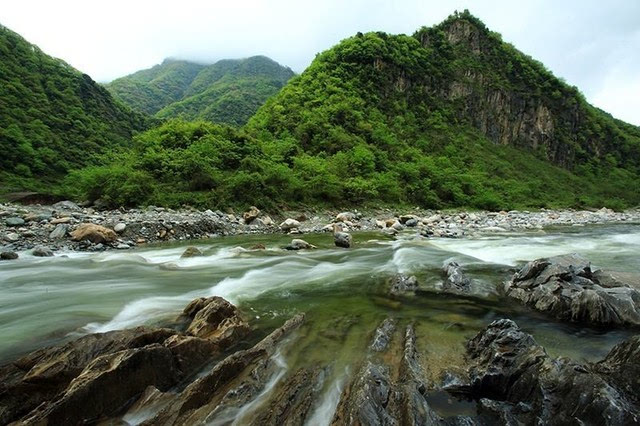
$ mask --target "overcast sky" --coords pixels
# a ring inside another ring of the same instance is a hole
[[[46,53],[63,59],[80,70],[103,82],[157,64],[166,56],[210,62],[224,58],[235,58],[264,54],[301,73],[317,53],[358,32],[377,31],[412,34],[420,26],[437,24],[455,10],[468,9],[519,49],[541,61],[557,75],[579,88],[593,104],[628,122],[640,125],[640,0],[540,0],[536,1],[426,0],[388,1],[372,0],[231,0],[219,1],[163,0],[57,1],[4,0],[0,9],[0,22],[42,48]]]

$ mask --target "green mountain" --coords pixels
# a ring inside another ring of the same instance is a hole
[[[91,164],[102,153],[115,147],[127,145],[135,131],[144,129],[146,125],[145,119],[114,100],[108,92],[88,76],[79,72],[61,60],[50,57],[15,33],[0,24],[0,152],[0,180],[3,191],[32,187],[56,180],[65,175],[69,169]]]
[[[245,59],[237,60],[222,60],[210,65],[203,65],[184,61],[166,60],[161,64],[118,79],[106,85],[112,94],[135,109],[164,118],[180,117],[189,120],[199,119],[237,125],[243,125],[267,99],[279,91],[282,87],[294,74],[291,70],[264,56],[256,56]]]
[[[286,86],[262,106],[243,129],[238,130],[203,122],[170,121],[135,138],[132,151],[121,156],[112,166],[94,167],[77,172],[68,179],[79,197],[101,198],[114,205],[145,203],[175,205],[186,203],[204,206],[255,205],[266,207],[302,204],[341,206],[418,205],[431,208],[466,207],[493,209],[552,207],[626,207],[640,204],[640,128],[622,122],[588,104],[579,91],[558,79],[541,64],[514,48],[467,11],[454,14],[438,26],[420,29],[413,36],[378,33],[359,34],[318,55],[304,73],[291,79]]]

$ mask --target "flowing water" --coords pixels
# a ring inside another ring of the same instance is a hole
[[[321,424],[334,410],[346,378],[363,355],[375,327],[387,316],[415,324],[419,348],[428,362],[430,380],[439,381],[444,370],[461,366],[464,342],[494,319],[506,317],[513,319],[553,355],[569,356],[579,360],[597,360],[631,332],[615,329],[597,329],[561,323],[500,298],[494,289],[524,262],[536,258],[575,252],[587,257],[597,267],[640,274],[640,225],[615,225],[548,229],[543,232],[493,234],[462,239],[421,239],[408,232],[393,241],[375,233],[354,233],[356,247],[348,250],[335,248],[330,234],[304,235],[305,239],[319,248],[315,251],[287,252],[280,248],[292,239],[286,236],[241,236],[191,242],[202,250],[205,256],[180,259],[187,243],[152,246],[134,250],[97,253],[70,253],[52,258],[34,258],[24,253],[19,260],[0,263],[0,364],[41,346],[59,343],[90,332],[100,332],[145,324],[160,324],[172,320],[188,302],[197,297],[219,295],[239,306],[259,335],[267,333],[299,311],[308,314],[305,324],[298,332],[296,344],[277,354],[280,368],[269,386],[273,386],[287,370],[309,365],[330,365],[332,373],[325,381],[323,393],[311,415],[310,424]],[[458,262],[478,285],[478,293],[470,297],[458,297],[438,292],[442,282],[441,265],[450,258]],[[397,273],[417,275],[423,291],[414,297],[396,298],[387,297],[387,279]],[[431,402],[446,414],[447,402],[441,402],[442,395],[434,394]],[[246,250],[257,243],[265,244],[267,250]],[[250,407],[244,407],[239,416],[249,415]],[[459,412],[465,408],[457,406],[453,411]]]

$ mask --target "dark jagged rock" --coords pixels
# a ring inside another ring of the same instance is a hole
[[[71,381],[79,375],[92,360],[100,356],[120,351],[162,342],[177,332],[166,329],[154,329],[147,327],[138,327],[133,329],[94,334],[85,336],[61,346],[41,349],[0,368],[0,425],[17,419],[31,410],[41,403],[50,399],[67,387]]]
[[[447,292],[462,293],[469,293],[471,290],[471,280],[463,273],[462,268],[456,261],[448,261],[443,267],[443,271],[446,277],[443,283],[443,290]]]
[[[215,355],[229,348],[246,334],[248,326],[235,307],[224,299],[213,297],[196,299],[185,308],[183,317],[189,324],[187,335],[171,329],[145,327],[87,335],[61,346],[41,349],[0,368],[0,424],[20,419],[20,424],[78,424],[97,421],[102,418],[115,415],[151,387],[163,392],[192,376]]]
[[[528,263],[503,286],[506,295],[540,311],[548,313],[562,320],[600,325],[627,325],[640,326],[640,292],[618,281],[610,274],[600,271],[593,272],[589,262],[576,254],[535,260]]]
[[[398,274],[391,278],[390,283],[390,289],[389,291],[391,295],[398,296],[396,295],[410,294],[414,292],[418,289],[418,282],[416,276],[409,276],[402,274]]]
[[[380,352],[387,349],[393,336],[396,326],[396,321],[390,318],[388,318],[383,321],[383,323],[376,329],[373,340],[370,346],[370,349],[376,352]]]
[[[638,374],[640,370],[640,337],[636,336],[614,347],[603,361],[593,364],[580,364],[565,358],[552,359],[546,352],[530,335],[524,332],[511,320],[499,320],[494,322],[467,343],[467,352],[471,362],[469,392],[477,400],[480,417],[484,423],[519,424],[542,424],[557,425],[574,424],[625,425],[640,424],[640,407],[638,403]]]

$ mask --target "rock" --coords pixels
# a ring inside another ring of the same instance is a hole
[[[349,233],[343,232],[334,232],[334,242],[337,247],[348,248],[350,248],[352,244],[352,237]]]
[[[352,221],[356,219],[356,214],[351,212],[342,212],[337,215],[335,219],[336,222],[343,222]]]
[[[414,292],[418,289],[418,282],[416,276],[409,276],[402,274],[398,274],[390,279],[390,295],[399,295],[410,294]]]
[[[201,250],[194,246],[190,246],[188,247],[187,247],[183,253],[182,252],[181,258],[187,258],[199,256],[203,256],[203,252]]]
[[[30,212],[25,215],[24,215],[23,219],[27,222],[34,222],[49,221],[51,218],[51,213],[49,212],[39,212],[41,213],[35,212]]]
[[[418,219],[414,218],[410,218],[403,224],[408,227],[416,227],[418,224]]]
[[[257,207],[253,206],[251,206],[248,212],[243,213],[243,219],[246,224],[249,224],[255,220],[259,216],[261,212],[260,211]]]
[[[373,340],[370,346],[370,349],[376,352],[381,352],[387,349],[396,328],[396,321],[390,318],[386,318],[382,323],[375,331]]]
[[[317,248],[317,247],[301,239],[293,239],[290,244],[284,247],[287,250],[294,250],[313,249]]]
[[[478,410],[481,417],[485,418],[488,424],[545,424],[554,425],[577,424],[611,425],[636,424],[640,423],[640,409],[637,388],[637,380],[640,370],[640,336],[635,336],[615,346],[603,360],[595,364],[583,365],[566,358],[553,359],[535,341],[532,336],[520,330],[512,320],[496,320],[467,343],[467,353],[470,360],[468,396],[479,401]]]
[[[16,242],[20,240],[20,235],[12,232],[5,235],[4,235],[3,239],[8,242]]]
[[[68,225],[64,224],[60,224],[55,227],[55,228],[49,235],[49,239],[53,240],[56,239],[60,239],[66,236],[68,229]]]
[[[126,228],[126,224],[121,222],[115,225],[113,229],[116,233],[121,234]]]
[[[54,256],[54,254],[52,250],[46,247],[38,246],[32,250],[32,255],[38,257],[50,257]]]
[[[579,256],[574,254],[542,259],[538,259],[528,263],[509,280],[504,285],[504,291],[506,295],[540,311],[548,313],[562,320],[600,325],[640,325],[640,291],[608,278],[606,274],[592,272],[590,262]]]
[[[266,226],[272,226],[274,223],[271,217],[269,216],[264,216],[260,218],[260,221]]]
[[[109,203],[102,199],[98,199],[93,202],[93,206],[96,210],[100,211],[103,210],[107,210],[109,207]]]
[[[375,221],[376,227],[381,228],[386,228],[386,224],[385,221],[379,220],[377,220]]]
[[[287,231],[291,230],[295,228],[299,228],[300,226],[300,222],[294,219],[288,218],[279,225],[279,226],[283,231]]]
[[[81,211],[81,208],[75,203],[71,201],[65,200],[66,201],[61,201],[56,203],[52,205],[53,208],[58,209],[70,210],[77,211]]]
[[[398,231],[400,231],[404,229],[404,227],[400,222],[396,220],[390,227],[395,230]]]
[[[5,219],[5,224],[10,227],[14,227],[21,226],[25,224],[25,222],[22,218],[16,217],[9,217]]]
[[[469,293],[471,290],[471,280],[464,274],[460,265],[454,261],[447,261],[442,268],[446,278],[443,283],[443,289],[444,291],[460,293]]]
[[[417,221],[418,217],[414,215],[410,214],[406,215],[401,215],[399,218],[399,222],[404,225],[408,226],[410,226],[406,223],[411,220],[415,220],[416,221],[415,223],[417,224]]]
[[[237,308],[226,300],[220,297],[214,296],[215,297],[197,299],[189,304],[184,310],[184,314],[193,318],[186,332],[189,335],[209,340],[221,347],[227,347],[236,342],[246,335],[249,331],[248,323],[242,318]]]
[[[250,247],[250,250],[265,250],[266,248],[266,246],[265,245],[261,243],[257,243]]]
[[[130,248],[130,246],[128,244],[124,243],[119,243],[116,245],[116,249],[121,250],[125,250]]]
[[[62,217],[51,220],[50,223],[55,225],[60,224],[66,224],[71,222],[72,218],[69,216],[64,216],[66,217]]]
[[[17,257],[19,257],[17,253],[12,251],[3,251],[1,252],[0,253],[0,260],[14,260],[19,258]]]
[[[74,241],[79,241],[88,240],[95,244],[102,243],[111,243],[117,239],[117,234],[112,230],[103,226],[89,223],[83,223],[77,227],[74,231],[71,232],[71,236]]]

